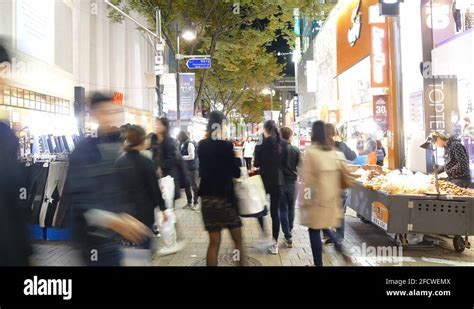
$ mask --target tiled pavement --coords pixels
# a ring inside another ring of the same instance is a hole
[[[474,266],[474,249],[467,249],[462,253],[457,253],[453,250],[450,239],[444,239],[448,243],[433,247],[411,248],[404,248],[401,259],[397,260],[371,258],[371,248],[391,249],[395,245],[388,235],[373,225],[361,222],[352,211],[348,210],[346,217],[346,235],[345,246],[356,256],[366,248],[367,256],[356,257],[354,265],[369,266],[400,266]],[[243,222],[243,231],[245,263],[250,266],[303,266],[312,265],[312,255],[309,243],[308,234],[305,227],[296,225],[293,237],[294,248],[286,248],[285,244],[281,243],[278,255],[271,255],[266,252],[266,246],[262,239],[257,221],[253,218],[245,218]],[[153,258],[150,264],[156,266],[204,266],[208,241],[208,237],[203,227],[201,213],[182,209],[185,201],[180,199],[177,204],[177,214],[186,243],[183,249],[175,254]],[[33,264],[40,266],[75,266],[80,265],[77,253],[70,242],[51,242],[44,241],[35,243],[35,253],[33,257]],[[221,266],[232,265],[234,256],[232,241],[228,231],[224,231],[221,244],[219,262]],[[335,251],[332,245],[325,245],[323,260],[325,266],[342,266],[346,265],[343,260]],[[266,229],[270,234],[271,221],[268,215],[265,219]],[[127,265],[139,265],[133,258],[128,261]],[[393,248],[394,255],[398,254],[397,248]],[[157,239],[157,246],[161,246],[161,240]]]

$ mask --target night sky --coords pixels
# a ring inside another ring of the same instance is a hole
[[[292,52],[291,51],[290,47],[287,42],[282,36],[278,35],[277,36],[277,40],[273,42],[271,46],[268,49],[269,52],[273,52],[276,54],[277,52],[286,53]],[[285,76],[294,76],[294,64],[292,60],[292,54],[288,55],[278,56],[278,63],[282,64],[286,64],[284,71]]]

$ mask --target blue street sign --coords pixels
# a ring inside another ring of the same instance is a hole
[[[187,65],[188,69],[210,69],[211,67],[211,59],[209,58],[195,58],[193,59],[189,59],[186,63],[186,67]]]

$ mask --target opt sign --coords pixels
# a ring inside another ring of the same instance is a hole
[[[211,67],[211,59],[209,58],[195,58],[193,59],[189,59],[186,64],[186,65],[188,68],[189,69],[210,69]]]

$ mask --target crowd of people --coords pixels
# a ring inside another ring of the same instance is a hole
[[[344,196],[340,188],[341,169],[344,163],[336,154],[336,150],[341,151],[349,161],[354,155],[344,143],[334,142],[334,128],[317,121],[313,127],[313,146],[308,148],[304,159],[298,148],[292,145],[293,131],[287,127],[278,128],[273,120],[265,122],[262,136],[256,141],[249,138],[240,147],[236,147],[227,137],[226,117],[218,111],[210,113],[205,138],[196,144],[185,131],[180,132],[176,140],[170,136],[170,124],[167,118],[157,118],[155,132],[147,134],[142,127],[135,125],[120,125],[119,111],[111,96],[97,93],[91,97],[90,104],[91,115],[99,124],[96,136],[87,137],[78,145],[69,158],[69,167],[65,192],[71,200],[73,234],[86,266],[120,266],[123,261],[122,247],[127,243],[141,248],[150,249],[151,239],[159,234],[155,220],[155,211],[162,211],[164,221],[168,220],[167,209],[159,183],[161,178],[169,176],[173,179],[175,189],[173,201],[179,200],[183,188],[187,199],[184,209],[201,210],[204,227],[209,235],[209,245],[207,253],[207,266],[217,266],[222,229],[228,229],[240,256],[244,256],[241,216],[239,212],[239,201],[234,191],[234,181],[241,176],[241,166],[258,173],[262,180],[265,192],[269,195],[272,240],[268,244],[268,253],[278,255],[280,230],[282,230],[286,247],[292,247],[292,233],[295,222],[296,196],[305,190],[298,185],[298,180],[313,191],[314,196],[301,202],[302,213],[301,224],[308,226],[315,266],[322,266],[321,232],[332,240],[339,251],[343,253],[342,244],[343,230],[335,235],[331,230],[336,228],[340,231]],[[264,222],[265,210],[256,216],[262,229],[262,238],[266,237]],[[15,160],[15,140],[12,136],[11,145],[5,148],[11,150],[10,160]],[[32,252],[25,245],[24,252],[25,257]],[[2,156],[8,156],[7,152],[2,151]],[[170,208],[177,208],[174,202]]]

